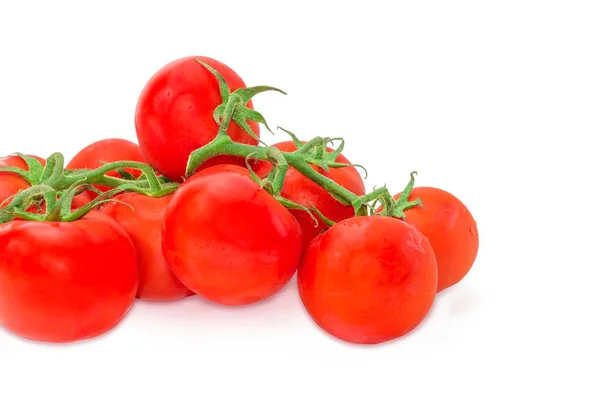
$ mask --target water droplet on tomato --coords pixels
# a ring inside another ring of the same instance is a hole
[[[474,236],[476,235],[476,231],[474,227],[470,227],[469,230],[471,235]]]

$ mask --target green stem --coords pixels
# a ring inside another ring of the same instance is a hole
[[[315,170],[304,160],[303,155],[299,155],[294,152],[292,153],[283,153],[290,166],[326,190],[336,199],[346,205],[351,205],[357,213],[362,205],[361,199],[355,194],[338,184],[334,181]]]
[[[376,200],[381,202],[383,208],[381,215],[384,216],[393,216],[395,208],[395,202],[392,196],[386,187],[382,187],[375,190],[361,197],[362,202],[366,205],[370,202]]]
[[[229,98],[224,110],[222,119],[219,125],[220,129],[216,137],[226,136],[228,128],[234,116],[236,110],[241,104],[242,106],[242,101],[238,94],[234,95],[232,94]]]
[[[226,132],[224,136],[218,136],[209,143],[191,153],[188,162],[186,170],[186,177],[190,177],[203,163],[214,157],[221,155],[227,155],[241,157],[246,157],[252,153],[254,159],[265,160],[269,160],[268,148],[233,142]]]
[[[152,191],[160,191],[160,183],[151,167],[143,163],[131,161],[120,161],[106,164],[98,169],[88,171],[76,172],[65,177],[61,187],[68,187],[75,183],[83,180],[85,183],[117,187],[121,185],[133,185],[141,186],[145,184]],[[125,168],[131,168],[141,170],[145,175],[143,180],[130,180],[114,177],[106,176],[107,173],[111,171]]]
[[[302,148],[294,152],[282,152],[275,148],[249,145],[234,142],[227,136],[217,136],[215,139],[205,146],[193,152],[190,156],[186,173],[188,177],[195,172],[196,169],[209,159],[221,155],[225,155],[241,157],[245,157],[252,154],[254,159],[268,161],[275,155],[278,163],[283,163],[286,171],[288,166],[293,167],[302,174],[328,191],[334,198],[347,205],[353,206],[357,212],[362,205],[361,199],[355,194],[336,183],[336,182],[314,170],[305,160],[304,152],[309,149]],[[307,143],[313,146],[323,142],[321,138],[316,138]],[[284,185],[279,183],[274,188],[281,187]],[[284,177],[280,177],[279,181],[283,182]]]
[[[285,157],[282,152],[278,149],[270,146],[267,150],[267,157],[270,157],[275,163],[275,172],[272,183],[273,193],[274,196],[279,196],[282,192],[287,172],[289,168],[289,165]]]
[[[323,138],[319,137],[315,137],[297,149],[294,153],[299,154],[305,154],[312,149],[318,145],[323,143]]]

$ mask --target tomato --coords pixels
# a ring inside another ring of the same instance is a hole
[[[466,206],[457,198],[451,194],[441,189],[429,187],[415,187],[410,194],[409,201],[420,198],[423,204],[423,209],[413,208],[405,211],[406,221],[415,227],[428,238],[436,255],[439,273],[438,278],[438,291],[443,290],[457,283],[464,278],[471,268],[478,253],[479,237],[476,223]]]
[[[361,216],[341,221],[313,240],[305,253],[298,271],[298,287],[302,301],[313,320],[328,333],[347,342],[366,344],[380,343],[402,336],[415,328],[425,317],[433,303],[437,284],[437,268],[434,253],[427,239],[418,230],[402,221],[387,217]]]
[[[214,111],[222,102],[218,81],[214,75],[192,57],[184,57],[171,62],[154,74],[144,88],[139,98],[135,115],[135,124],[139,143],[146,160],[164,175],[174,181],[182,181],[190,153],[213,140],[219,129],[213,117]],[[233,93],[235,89],[246,87],[244,82],[231,68],[216,60],[206,57],[197,58],[217,70],[224,78]],[[228,128],[228,135],[235,141],[255,145],[259,143],[233,121]],[[203,164],[202,168],[223,163],[244,164],[244,159],[225,156],[219,156]],[[260,128],[256,122],[248,122],[251,129],[258,137]],[[246,106],[252,108],[251,100]]]
[[[104,333],[116,326],[132,305],[138,282],[137,265],[134,247],[125,230],[113,220],[100,213],[92,212],[81,219],[73,222],[45,222],[13,221],[0,226],[0,315],[0,322],[9,330],[25,338],[49,342],[69,342],[94,337]]]
[[[345,205],[335,199],[324,189],[290,166],[287,172],[281,196],[292,201],[309,208],[313,205],[326,217],[336,222],[354,216],[354,209],[350,206]],[[365,189],[363,181],[355,167],[331,168],[327,171],[313,165],[312,167],[320,173],[357,195],[365,195]],[[328,226],[318,218],[319,223],[316,227],[314,219],[304,211],[296,209],[290,210],[301,226],[304,247]],[[280,150],[286,152],[296,151],[296,147],[293,141],[287,141],[272,145]],[[260,162],[255,170],[259,176],[265,176],[271,169],[271,164],[267,162]],[[345,164],[351,163],[341,154],[335,161]]]
[[[189,179],[176,191],[166,210],[163,232],[163,251],[170,266],[180,280],[194,292],[214,302],[229,305],[245,305],[265,299],[279,290],[291,279],[297,268],[301,253],[301,232],[298,223],[290,213],[252,179],[246,169],[233,166],[218,166],[200,172]]]
[[[4,172],[0,172],[0,204],[4,204],[7,203],[7,199],[16,194],[20,191],[29,188],[31,185],[26,180],[16,173]],[[0,158],[0,167],[13,167],[28,170],[28,167],[26,163],[20,156],[14,155]],[[35,158],[43,164],[45,164],[45,160],[36,156],[30,156]]]
[[[114,139],[106,139],[95,142],[87,146],[75,155],[71,161],[66,165],[66,169],[72,170],[77,169],[96,169],[107,163],[119,161],[132,161],[146,163],[138,145],[125,139]],[[124,170],[137,177],[141,174],[140,170],[128,168]],[[113,177],[121,178],[117,171],[111,171],[106,174]],[[101,185],[96,187],[104,192],[112,188],[111,187]],[[91,192],[86,192],[91,199],[97,195]]]
[[[123,193],[112,198],[122,203],[109,203],[102,206],[101,211],[114,219],[126,229],[137,251],[140,279],[137,297],[144,300],[157,301],[167,301],[179,299],[194,294],[184,286],[170,269],[162,252],[162,238],[161,234],[164,212],[173,195],[169,195],[159,198],[155,198],[135,193]]]

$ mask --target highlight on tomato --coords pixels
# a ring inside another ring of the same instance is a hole
[[[156,301],[168,301],[177,300],[193,294],[190,290],[183,285],[170,268],[162,252],[162,237],[161,233],[165,211],[174,194],[171,194],[157,198],[131,192],[127,192],[113,197],[114,201],[103,205],[99,210],[117,221],[128,233],[136,250],[139,269],[139,285],[136,297],[143,300]]]
[[[107,332],[116,326],[128,311],[133,303],[138,283],[137,261],[134,247],[125,230],[113,220],[99,212],[90,212],[84,218],[69,222],[46,222],[14,220],[0,226],[0,315],[0,323],[11,332],[29,339],[47,342],[70,342],[95,337]]]
[[[289,211],[253,180],[245,168],[228,165],[211,167],[200,172],[184,182],[175,193],[166,210],[163,232],[163,251],[171,268],[184,285],[199,295],[214,302],[227,305],[246,305],[268,298],[279,290],[291,279],[297,268],[301,253],[301,231],[298,223]]]
[[[215,109],[224,102],[218,79],[205,67],[197,61],[202,61],[221,74],[230,92],[247,86],[236,72],[222,62],[203,56],[195,57],[191,56],[174,60],[157,71],[146,84],[139,98],[135,114],[135,124],[138,140],[145,159],[161,173],[172,180],[181,182],[185,174],[186,166],[190,153],[213,140],[219,129],[214,117]],[[238,119],[230,123],[227,133],[234,141],[254,145],[258,145],[259,127],[257,122]],[[228,156],[219,156],[204,163],[203,168],[224,163],[244,165],[244,159]],[[252,101],[248,101],[247,107],[252,109]]]
[[[437,283],[437,267],[434,252],[427,238],[415,228],[402,221],[391,217],[371,216],[359,216],[341,221],[313,240],[304,255],[297,275],[298,289],[303,303],[312,319],[328,333],[344,341],[361,344],[377,344],[403,336],[415,328],[427,315],[435,298]]]
[[[315,208],[327,218],[335,222],[355,216],[354,210],[352,206],[345,205],[336,199],[326,190],[290,166],[287,172],[281,196],[291,201],[310,209]],[[345,167],[324,169],[311,164],[313,169],[350,191],[359,196],[365,195],[365,188],[361,176],[355,167],[351,166],[350,161],[340,154],[335,160],[337,163],[349,165]],[[328,227],[322,219],[317,217],[318,224],[315,223],[315,217],[300,209],[291,209],[290,211],[298,221],[301,227],[303,244],[304,248],[319,234]],[[285,152],[292,152],[298,150],[293,140],[277,143],[271,146]],[[273,168],[270,163],[262,161],[255,168],[257,175],[263,177]],[[333,152],[332,148],[327,148],[327,152]]]

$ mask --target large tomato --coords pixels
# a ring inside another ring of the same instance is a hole
[[[412,330],[424,319],[432,304],[436,293],[437,279],[437,268],[434,253],[426,237],[413,227],[401,221],[386,217],[368,217],[360,216],[341,221],[313,240],[308,247],[298,271],[298,286],[301,298],[309,314],[317,324],[330,334],[348,342],[367,344],[381,343],[401,336]]]
[[[140,95],[135,114],[135,123],[138,139],[143,153],[147,161],[159,171],[172,180],[181,181],[184,175],[189,155],[194,150],[209,143],[218,134],[218,126],[213,117],[214,111],[222,102],[218,81],[215,76],[198,62],[195,57],[185,57],[176,60],[163,67],[151,77]],[[206,57],[197,58],[217,70],[224,78],[231,90],[246,87],[244,82],[231,68],[216,60]],[[255,145],[259,143],[233,121],[228,130],[229,136],[235,141]],[[208,161],[202,168],[222,163],[244,164],[244,159],[219,156]],[[256,122],[247,122],[254,133],[259,136],[259,128]],[[247,106],[252,107],[251,100]]]
[[[311,204],[319,210],[326,217],[336,222],[354,216],[354,209],[350,206],[345,205],[335,199],[324,189],[290,166],[287,172],[282,193],[283,197],[311,209]],[[315,166],[311,166],[317,171],[357,195],[365,195],[365,189],[363,181],[355,167],[331,168],[327,171]],[[290,209],[291,213],[295,216],[302,228],[303,247],[307,247],[308,243],[326,228],[326,224],[319,219],[319,225],[315,226],[315,221],[304,211],[296,209]],[[283,152],[292,152],[297,149],[293,141],[287,141],[272,145]],[[255,170],[260,177],[266,175],[272,166],[269,162],[260,162]],[[345,164],[351,163],[341,154],[335,161]]]
[[[415,227],[429,239],[436,256],[438,267],[438,292],[457,283],[464,278],[471,268],[477,256],[479,244],[479,237],[476,222],[467,208],[461,201],[451,194],[441,189],[429,187],[415,187],[410,194],[409,201],[420,198],[423,204],[423,209],[417,208],[408,209],[405,213],[407,222]]]
[[[4,172],[0,172],[0,204],[4,203],[9,198],[17,193],[30,187],[31,185],[22,177],[16,173]],[[12,167],[19,168],[24,170],[28,169],[26,162],[19,156],[9,156],[7,157],[0,158],[0,167]],[[45,164],[45,160],[36,156],[31,156],[34,157],[43,164]]]
[[[121,203],[112,202],[102,206],[101,211],[110,216],[122,225],[128,233],[132,240],[137,252],[140,279],[137,297],[144,300],[157,301],[163,301],[176,300],[194,294],[183,285],[171,270],[167,263],[162,251],[162,239],[161,234],[165,210],[173,195],[169,195],[159,198],[155,198],[135,193],[123,193],[112,198]]]
[[[163,234],[163,251],[171,268],[182,282],[194,292],[214,302],[229,305],[240,305],[249,304],[267,298],[283,287],[295,273],[301,254],[301,232],[298,223],[290,213],[252,179],[246,169],[234,166],[216,166],[200,172],[185,182],[175,193],[166,210]]]
[[[96,169],[107,163],[119,161],[132,161],[146,163],[138,145],[134,143],[124,139],[111,138],[98,141],[87,146],[76,154],[66,166],[66,169],[72,170],[77,169]],[[142,173],[139,169],[124,169],[136,177]],[[110,171],[106,174],[113,177],[121,178],[117,171]],[[99,185],[98,188],[102,191],[107,191],[111,187]],[[90,192],[90,196],[94,196]]]
[[[115,221],[100,213],[92,212],[85,217],[73,222],[45,222],[13,221],[0,226],[0,315],[0,322],[8,329],[25,338],[50,342],[67,342],[89,338],[100,335],[115,327],[132,305],[138,284],[137,262],[133,245],[124,229]]]

